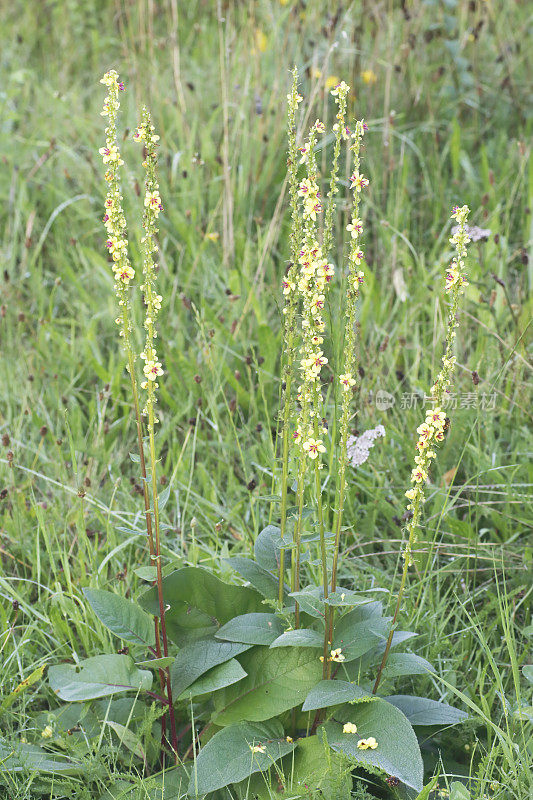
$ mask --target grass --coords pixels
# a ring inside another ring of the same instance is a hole
[[[1,65],[2,235],[0,405],[1,452],[0,686],[5,697],[38,666],[115,650],[117,643],[85,608],[80,588],[92,585],[134,595],[140,582],[134,570],[147,562],[138,535],[142,505],[136,467],[127,456],[136,446],[127,383],[115,336],[112,281],[103,249],[101,166],[96,155],[102,141],[100,75],[114,66],[127,82],[123,117],[133,129],[141,99],[148,99],[161,137],[160,184],[166,212],[161,218],[159,278],[164,301],[160,347],[167,374],[161,390],[160,459],[170,497],[164,512],[167,563],[218,565],[220,555],[247,551],[263,524],[275,518],[271,471],[279,399],[280,281],[289,249],[285,189],[285,99],[293,63],[300,67],[311,120],[331,114],[322,83],[335,74],[354,86],[350,113],[369,123],[364,160],[373,184],[365,219],[369,278],[360,302],[361,379],[356,430],[383,423],[387,432],[363,467],[350,473],[342,577],[390,586],[397,576],[410,450],[422,408],[402,408],[401,396],[427,391],[439,361],[446,313],[437,291],[448,251],[448,210],[457,202],[470,204],[473,223],[492,230],[488,241],[471,246],[468,293],[462,307],[456,388],[460,398],[427,502],[419,557],[405,598],[404,619],[419,635],[415,650],[440,668],[431,696],[470,706],[474,721],[426,746],[428,774],[440,765],[442,788],[459,776],[470,779],[471,797],[528,798],[532,785],[528,721],[516,709],[532,702],[520,668],[527,662],[531,596],[531,412],[529,344],[532,303],[531,215],[533,183],[530,155],[526,47],[522,32],[531,24],[526,4],[510,2],[363,2],[325,9],[321,3],[240,2],[216,7],[213,3],[75,2],[4,5]],[[55,725],[54,744],[84,761],[83,775],[55,777],[0,772],[5,797],[99,797],[115,778],[139,774],[139,763],[108,730],[94,741],[60,732],[56,702],[44,678],[26,690],[0,717],[2,737],[39,743],[46,723]],[[136,206],[136,176],[130,172],[124,194],[130,220]],[[394,406],[381,411],[375,401],[379,390],[393,394]],[[150,797],[147,780],[139,779],[138,797]],[[129,235],[134,258],[141,252],[132,227]],[[342,348],[340,332],[331,344],[334,358]],[[364,83],[363,70],[372,70],[377,81]],[[145,746],[156,747],[145,724]],[[135,145],[123,144],[132,164]]]

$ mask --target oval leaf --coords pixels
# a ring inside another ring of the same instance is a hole
[[[232,659],[214,667],[193,683],[177,698],[182,700],[208,693],[211,693],[217,690],[233,684],[243,679],[247,674],[236,659]]]
[[[135,603],[128,600],[121,596],[105,590],[84,588],[83,592],[95,614],[106,627],[113,633],[126,641],[133,643],[139,643],[151,646],[155,645],[155,638],[154,621],[146,612]]]
[[[387,663],[383,672],[384,678],[390,678],[405,675],[425,674],[428,672],[434,672],[433,666],[425,659],[417,655],[409,653],[395,653],[389,656]]]
[[[448,726],[461,723],[468,718],[468,714],[445,703],[434,701],[430,699],[404,695],[396,695],[383,698],[402,711],[406,717],[413,726]]]
[[[170,608],[165,615],[168,636],[180,646],[209,637],[222,625],[239,614],[263,610],[262,598],[254,589],[225,583],[207,570],[197,567],[184,567],[173,572],[163,579],[163,591],[164,601]],[[159,616],[159,606],[156,587],[152,587],[138,600],[143,608],[151,614]]]
[[[217,639],[219,639],[253,645],[269,645],[283,633],[283,626],[277,615],[270,613],[251,613],[237,616],[221,627],[215,635]]]
[[[281,547],[282,542],[285,546],[285,566],[289,567],[291,559],[292,537],[287,531],[283,540],[281,538],[281,532],[279,527],[272,525],[268,525],[259,534],[255,542],[254,549],[255,558],[258,564],[266,570],[277,571],[279,567]]]
[[[191,775],[188,794],[193,797],[201,796],[242,780],[254,773],[268,770],[273,763],[293,750],[297,746],[282,739],[272,739],[268,726],[243,722],[224,729],[216,733],[200,751]]]
[[[296,647],[313,647],[323,649],[324,641],[324,635],[317,632],[311,629],[302,629],[289,630],[285,632],[271,643],[270,648],[287,646]]]
[[[234,557],[225,560],[232,568],[262,594],[266,598],[278,600],[278,579],[271,573],[261,567],[253,560],[242,557]]]
[[[423,763],[417,738],[411,725],[401,711],[382,699],[378,699],[372,702],[358,704],[345,708],[350,721],[357,725],[357,734],[344,734],[342,725],[335,723],[327,723],[325,727],[329,744],[335,752],[342,752],[357,764],[383,770],[388,775],[393,775],[408,786],[419,792],[423,789]],[[358,741],[374,736],[378,744],[377,749],[358,749]]]
[[[253,648],[239,659],[248,676],[239,683],[222,690],[214,696],[215,710],[213,721],[218,725],[229,725],[243,720],[258,721],[269,719],[303,702],[311,689],[320,680],[322,673],[322,665],[315,651],[305,648]]]
[[[336,680],[322,680],[308,694],[302,707],[303,712],[351,702],[365,700],[371,701],[378,698],[373,697],[366,691],[355,684],[346,681]]]
[[[82,661],[79,665],[69,664],[56,665],[50,668],[48,674],[51,688],[62,700],[71,701],[83,701],[130,690],[150,690],[152,683],[152,674],[148,671],[139,670],[134,664],[130,656],[117,654],[97,656]]]
[[[173,695],[178,696],[198,678],[212,668],[229,660],[249,649],[249,645],[238,643],[218,641],[211,639],[189,644],[182,648],[175,659],[170,671],[171,675],[171,684]]]

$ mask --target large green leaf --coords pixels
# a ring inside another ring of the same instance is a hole
[[[301,610],[316,618],[325,619],[325,605],[322,587],[312,586],[308,586],[299,591],[290,593],[290,597],[297,601]]]
[[[355,684],[346,681],[336,680],[322,680],[309,692],[302,707],[302,711],[309,711],[355,701],[375,699],[366,691]]]
[[[259,534],[255,542],[254,551],[256,561],[263,569],[275,572],[279,569],[281,546],[283,542],[286,549],[285,564],[288,567],[291,561],[292,535],[287,532],[283,541],[281,538],[281,532],[279,527],[272,525],[268,525]]]
[[[286,764],[286,773],[289,777],[288,796],[292,798],[300,798],[318,797],[324,800],[337,800],[351,797],[352,782],[350,761],[342,754],[338,753],[331,754],[326,752],[327,747],[319,737],[315,735],[298,740],[296,751],[291,762]]]
[[[253,645],[269,645],[283,633],[283,626],[281,621],[274,613],[250,613],[235,617],[221,627],[215,635],[219,639]]]
[[[138,605],[114,593],[103,590],[85,588],[84,593],[95,614],[100,620],[112,633],[129,642],[145,644],[152,647],[155,643],[154,619]]]
[[[216,691],[239,681],[246,677],[246,673],[240,664],[235,658],[230,660],[216,666],[207,672],[186,688],[178,698],[182,700]]]
[[[381,769],[388,775],[393,775],[408,786],[420,792],[423,786],[423,765],[418,741],[411,725],[402,712],[384,700],[378,699],[368,703],[361,703],[343,708],[343,713],[335,716],[345,722],[349,721],[357,725],[357,734],[343,733],[343,725],[336,723],[326,723],[325,727],[329,744],[337,752],[342,752],[357,764]],[[378,744],[377,749],[358,749],[358,741],[374,736]]]
[[[242,557],[234,557],[225,560],[233,569],[260,592],[265,598],[278,600],[278,578],[268,571],[264,569],[253,560]]]
[[[249,649],[249,645],[230,642],[223,642],[209,639],[188,644],[180,650],[171,667],[171,683],[173,695],[177,697],[196,680],[210,669],[235,657]]]
[[[394,695],[383,698],[401,711],[413,726],[448,726],[458,724],[464,721],[468,718],[468,714],[463,711],[441,702],[437,702],[430,699],[404,695]]]
[[[417,655],[408,653],[392,653],[389,657],[383,673],[384,678],[390,678],[405,675],[409,675],[424,674],[428,672],[434,672],[433,666],[425,659]]]
[[[51,688],[62,700],[71,701],[83,701],[129,690],[150,690],[152,683],[152,676],[151,672],[138,669],[131,658],[126,655],[110,655],[90,657],[78,665],[70,664],[63,664],[54,666],[49,669],[48,675]]]
[[[274,640],[270,646],[273,648],[290,646],[293,647],[310,647],[322,649],[324,644],[324,635],[314,630],[310,629],[300,628],[301,629],[290,630],[283,633]]]
[[[237,615],[263,610],[261,597],[254,589],[224,583],[209,571],[198,567],[185,567],[171,573],[163,579],[163,594],[165,602],[170,608],[165,614],[168,636],[180,646],[209,637],[221,626]],[[156,587],[153,587],[138,600],[149,614],[159,615],[159,607]]]
[[[244,722],[223,729],[215,734],[200,751],[191,775],[189,787],[189,795],[195,797],[203,795],[244,779],[256,772],[268,770],[274,762],[295,749],[296,745],[281,738],[273,738],[273,729],[271,725]],[[254,746],[262,750],[253,751]]]
[[[347,662],[360,657],[374,648],[380,641],[384,641],[388,623],[382,617],[378,616],[353,622],[352,616],[353,612],[348,612],[335,627],[333,639],[333,648],[340,648]]]
[[[244,669],[248,674],[246,678],[234,685],[222,690],[214,695],[215,712],[214,721],[219,725],[228,725],[242,720],[257,721],[266,720],[302,703],[313,686],[321,679],[322,667],[316,651],[305,648],[274,648],[258,647],[244,654],[239,659]]]

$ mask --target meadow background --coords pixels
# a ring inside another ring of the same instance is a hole
[[[141,525],[142,489],[129,452],[135,449],[128,383],[114,325],[115,303],[101,220],[105,189],[98,149],[103,142],[101,74],[114,67],[127,85],[122,100],[122,124],[133,130],[143,101],[149,105],[161,140],[159,170],[164,212],[160,218],[161,359],[166,370],[160,393],[161,482],[169,490],[163,551],[168,563],[220,567],[220,556],[247,552],[261,528],[275,517],[272,468],[280,391],[281,280],[288,258],[285,115],[291,68],[299,65],[305,113],[331,122],[334,107],[325,89],[343,78],[352,88],[348,114],[368,121],[363,170],[372,183],[364,206],[367,265],[360,306],[360,384],[354,432],[384,424],[387,438],[377,441],[366,464],[349,475],[342,575],[355,584],[395,586],[415,430],[424,414],[422,403],[404,401],[428,392],[441,355],[446,309],[440,299],[453,204],[470,205],[470,222],[490,231],[488,238],[469,246],[468,287],[460,313],[456,391],[459,399],[433,475],[418,557],[403,607],[406,626],[419,632],[415,651],[435,663],[446,684],[418,677],[430,695],[460,706],[466,696],[478,710],[472,720],[424,751],[429,773],[443,761],[447,775],[470,777],[472,797],[527,798],[532,785],[527,752],[529,689],[522,675],[531,634],[531,383],[532,241],[531,94],[527,58],[532,9],[515,0],[427,0],[336,3],[253,0],[234,3],[44,0],[38,3],[3,3],[0,10],[0,177],[2,234],[0,288],[0,688],[5,699],[37,667],[116,650],[117,644],[87,609],[80,590],[88,585],[135,595],[140,581],[134,570],[146,563],[144,543],[134,531]],[[0,710],[0,757],[17,738],[40,744],[47,724],[55,731],[49,744],[85,759],[85,774],[61,779],[0,770],[1,797],[100,797],[116,776],[139,772],[139,761],[116,746],[111,729],[90,746],[69,737],[54,711],[59,706],[43,677]],[[133,260],[139,257],[139,157],[131,138],[123,143],[127,179],[123,186]],[[335,261],[341,259],[348,206],[340,203]],[[394,404],[375,403],[379,391],[391,394]],[[332,341],[332,353],[339,356],[340,332]],[[140,780],[138,797],[150,797]]]

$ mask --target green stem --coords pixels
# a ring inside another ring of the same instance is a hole
[[[281,502],[280,536],[283,542],[286,530],[286,520],[288,489],[288,468],[289,446],[290,401],[290,395],[292,371],[292,366],[287,373],[285,385],[285,403],[283,412],[282,479]],[[285,551],[282,545],[280,552],[279,578],[278,591],[278,598],[280,609],[283,605],[285,561]]]
[[[162,582],[162,573],[160,543],[160,531],[159,508],[156,466],[156,461],[154,427],[154,416],[152,391],[150,387],[148,406],[148,425],[153,505],[155,540],[155,551],[154,556],[156,563],[157,579],[157,589],[159,606],[162,643],[164,657],[168,657],[168,642],[165,618],[165,611]],[[170,674],[170,670],[167,666],[165,670],[166,678],[166,691],[169,707],[168,711],[169,715],[171,741],[175,762],[178,763],[178,743],[176,725],[174,713]]]
[[[291,591],[295,592],[299,591],[300,585],[300,548],[302,525],[304,490],[305,468],[305,455],[300,455],[300,464],[298,477],[297,500],[297,516],[295,525],[294,538],[295,547],[292,564],[291,585]],[[299,628],[300,621],[299,606],[297,599],[295,602],[295,628]]]
[[[384,668],[387,662],[391,646],[395,628],[405,588],[408,570],[410,563],[410,556],[416,533],[420,516],[420,500],[416,499],[413,511],[413,516],[409,528],[409,534],[408,543],[404,555],[404,565],[394,613],[384,653],[380,665],[372,692],[375,695],[382,678]]]
[[[328,588],[327,558],[324,525],[320,475],[318,459],[315,459],[315,481],[317,500],[319,527],[322,570],[322,578],[324,597],[325,602],[329,595]],[[325,632],[323,654],[323,678],[327,677],[328,663],[327,658],[329,649],[328,645],[330,637],[328,637],[328,610],[328,606],[326,602],[325,607]]]

